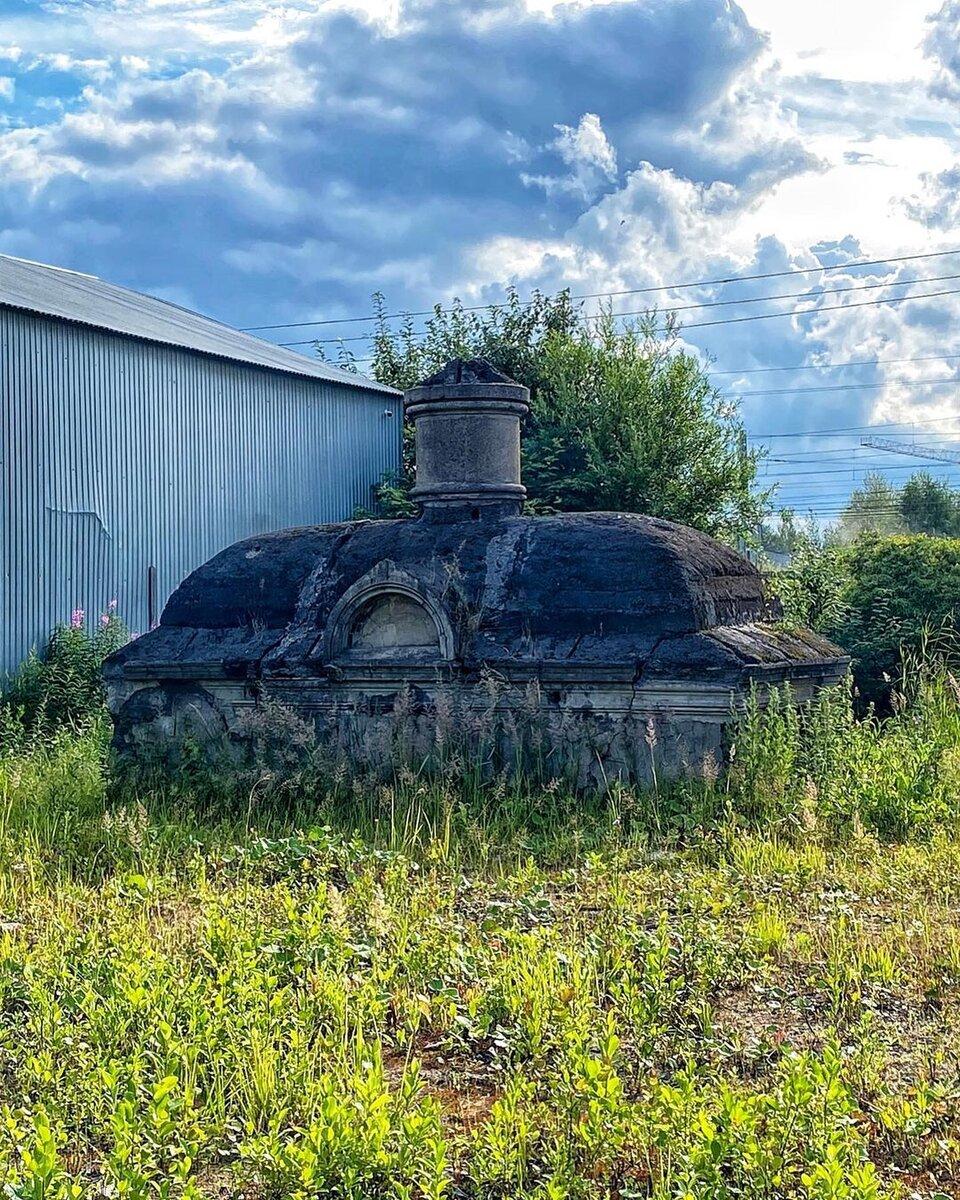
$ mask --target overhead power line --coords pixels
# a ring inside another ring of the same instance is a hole
[[[810,460],[828,459],[832,455],[844,455],[855,459],[859,462],[865,459],[875,459],[881,461],[889,461],[888,455],[864,448],[858,443],[841,447],[791,452],[784,452],[766,456],[763,462],[787,464],[809,465]],[[940,435],[926,434],[925,441],[930,442],[938,436],[948,440],[951,445],[960,446],[957,434]]]
[[[960,415],[940,418],[930,418],[923,421],[901,421],[883,422],[866,425],[827,428],[799,431],[762,433],[747,435],[753,440],[778,439],[849,433],[868,433],[874,430],[884,428],[922,428],[928,425],[939,425],[950,422],[960,420]]]
[[[571,301],[610,298],[627,295],[652,294],[660,292],[685,290],[695,288],[790,277],[820,272],[831,272],[946,257],[960,252],[957,248],[948,250],[857,261],[839,264],[819,265],[807,268],[794,268],[781,271],[723,277],[711,279],[571,295]],[[388,320],[435,315],[436,309],[379,314],[276,323],[242,328],[242,332],[258,332],[279,329],[314,327],[379,320]],[[459,307],[459,311],[470,312],[490,310],[504,307],[506,301]],[[442,314],[457,310],[451,308],[440,308]]]
[[[885,359],[848,360],[844,362],[819,364],[783,366],[760,367],[741,369],[733,369],[707,372],[712,376],[742,375],[766,373],[839,370],[854,367],[891,365],[918,362],[960,360],[960,354],[951,354],[947,355],[932,355]]]
[[[909,388],[925,386],[938,386],[951,385],[955,387],[960,386],[960,379],[956,378],[942,379],[924,378],[914,380],[904,379],[858,384],[809,386],[794,388],[749,390],[736,393],[741,398],[817,393],[824,393],[871,390],[880,390],[892,386],[903,386]]]
[[[861,472],[865,474],[883,474],[893,471],[910,471],[915,472],[922,471],[923,467],[916,464],[882,467],[878,466],[872,467],[860,466],[845,468],[831,468],[820,470],[782,473],[775,475],[764,475],[759,478],[758,482],[776,483],[782,479],[799,478],[807,479],[838,475],[851,475],[857,472]]]
[[[829,371],[871,366],[898,365],[919,362],[960,361],[960,353],[953,354],[913,356],[885,359],[877,358],[873,359],[851,360],[833,363],[813,364],[798,364],[782,366],[756,367],[707,371],[711,377],[734,376],[773,373],[794,373],[814,371]],[[373,361],[373,356],[364,356],[352,359],[356,363],[368,363]],[[309,344],[315,344],[312,339]]]
[[[887,288],[909,286],[919,283],[941,282],[960,279],[960,272],[943,275],[877,283],[852,285],[836,288],[820,289],[737,299],[715,300],[680,306],[670,306],[670,313],[773,302],[789,299],[812,299],[822,296]],[[381,336],[378,332],[342,337],[319,338],[280,344],[288,347],[307,344],[330,345],[374,340]],[[616,319],[643,315],[650,310],[644,309],[609,314]],[[588,315],[585,320],[597,321],[603,318],[605,313]],[[412,336],[419,337],[425,336],[427,331],[419,330]]]
[[[849,304],[826,305],[808,309],[750,315],[742,317],[727,318],[714,321],[691,323],[680,326],[679,331],[723,325],[772,319],[778,317],[816,315],[825,312],[834,311],[936,298],[959,293],[960,289],[944,289],[939,291],[910,296],[891,297],[868,301],[856,302]]]
[[[951,274],[865,284],[857,284],[835,288],[826,288],[790,293],[778,293],[771,295],[734,299],[716,300],[687,305],[675,306],[671,305],[668,309],[671,313],[728,306],[738,306],[776,301],[786,299],[812,299],[820,296],[879,289],[923,283],[941,282],[960,278],[960,274]],[[650,309],[641,309],[609,314],[615,318],[645,315]],[[605,314],[601,313],[589,315],[586,320],[601,320]]]
[[[877,507],[870,506],[851,510],[847,504],[827,507],[819,507],[814,503],[808,504],[798,503],[789,506],[801,516],[813,514],[824,519],[832,518],[836,519],[848,514],[854,520],[868,520],[873,517],[885,516],[903,518],[903,511],[899,506]]]
[[[884,298],[868,301],[855,302],[850,304],[825,305],[808,309],[794,309],[771,313],[754,314],[746,316],[725,318],[712,321],[687,323],[677,327],[677,333],[694,329],[765,320],[781,317],[815,315],[826,312],[936,298],[960,293],[960,289],[954,288],[916,295]],[[306,345],[313,345],[335,343],[344,343],[350,341],[367,341],[377,335],[359,335],[351,338],[313,339],[280,343],[278,345],[288,348]],[[923,279],[909,282],[924,282]]]

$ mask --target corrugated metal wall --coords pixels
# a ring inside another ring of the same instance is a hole
[[[148,572],[155,566],[160,604],[191,570],[233,541],[267,530],[348,519],[357,505],[369,505],[372,485],[399,462],[402,404],[388,395],[240,365],[0,308],[0,671],[10,670],[78,606],[94,620],[112,598],[134,631],[148,626]]]

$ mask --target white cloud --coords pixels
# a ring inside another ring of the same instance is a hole
[[[547,150],[555,152],[568,171],[563,175],[521,173],[521,179],[529,186],[540,187],[549,195],[567,192],[587,201],[595,196],[617,177],[616,152],[608,140],[597,115],[593,113],[584,113],[576,127],[560,124],[554,126],[558,136],[548,144]]]
[[[128,75],[132,76],[146,74],[151,68],[151,63],[147,58],[136,55],[122,55],[120,61],[123,71]]]
[[[77,95],[36,100],[48,113],[0,136],[0,247],[77,266],[179,297],[240,324],[367,311],[369,291],[383,286],[393,306],[418,308],[458,293],[475,303],[501,296],[503,284],[593,292],[815,265],[810,247],[827,240],[869,257],[930,248],[960,221],[943,197],[960,150],[951,46],[959,0],[950,0],[928,25],[925,3],[812,0],[803,8],[776,0],[744,0],[745,13],[725,0],[633,0],[599,4],[477,0],[465,7],[429,0],[275,4],[272,0],[118,0],[92,5],[59,0],[57,20],[17,18],[3,34],[23,47],[16,69],[57,70],[77,79]],[[688,330],[689,342],[715,354],[723,367],[782,365],[831,358],[909,355],[943,344],[952,299],[927,309],[892,306]],[[892,379],[868,396],[777,404],[779,422],[835,424],[845,415],[912,411],[918,396]],[[807,278],[740,287],[684,289],[657,298],[678,305],[801,290]],[[769,420],[769,403],[757,398],[746,409],[752,421]],[[742,311],[723,308],[685,314],[689,323]],[[838,287],[842,274],[808,281]]]
[[[16,91],[16,83],[14,78],[5,76],[0,76],[0,100],[11,102],[14,100]]]
[[[924,34],[924,20],[929,10],[930,0],[807,0],[801,5],[780,0],[739,0],[752,23],[770,34],[772,54],[782,63],[784,71],[797,74],[814,72],[820,76],[851,81],[908,80],[928,74],[921,47]]]
[[[556,126],[559,135],[554,145],[564,162],[571,167],[583,189],[586,193],[596,175],[608,180],[615,180],[617,172],[616,153],[607,138],[598,116],[593,113],[585,113],[576,128],[561,124]]]
[[[27,66],[28,71],[42,69],[86,77],[102,83],[111,76],[113,65],[111,59],[103,57],[82,57],[58,50],[57,52],[41,52],[31,57]]]

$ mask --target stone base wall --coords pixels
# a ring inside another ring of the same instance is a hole
[[[378,770],[431,758],[448,763],[465,760],[491,773],[519,768],[534,769],[541,778],[565,779],[583,788],[604,787],[617,780],[647,786],[683,775],[716,772],[724,761],[728,728],[746,699],[749,681],[739,688],[667,681],[634,685],[625,681],[583,681],[564,685],[486,680],[477,683],[421,681],[405,684],[393,679],[368,677],[331,683],[314,679],[287,679],[253,687],[224,679],[197,682],[155,678],[112,682],[108,693],[118,751],[130,762],[176,759],[186,741],[206,747],[209,754],[241,754],[244,744],[285,737],[283,713],[290,714],[288,735],[303,742],[304,727],[336,754]],[[800,702],[842,677],[842,669],[834,665],[790,682]],[[761,702],[779,680],[757,681]]]

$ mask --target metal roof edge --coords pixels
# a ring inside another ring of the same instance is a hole
[[[250,368],[283,374],[321,383],[331,383],[379,393],[399,398],[403,395],[402,391],[358,373],[354,374],[344,369],[321,362],[328,375],[306,369],[298,371],[295,364],[285,365],[261,362],[238,355],[223,353],[187,344],[183,341],[152,338],[142,333],[127,331],[77,317],[69,317],[26,304],[19,304],[0,298],[0,309],[26,313],[46,319],[90,329],[127,339],[183,351],[224,362],[232,363]],[[264,345],[279,349],[274,344],[264,341]],[[309,368],[312,361],[301,355]],[[196,316],[191,309],[181,310]],[[234,332],[232,327],[224,326]],[[98,277],[85,276],[94,279]]]

